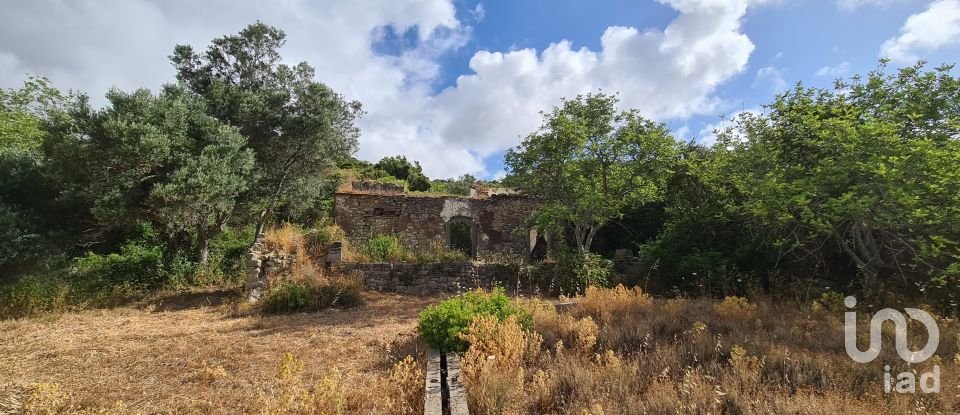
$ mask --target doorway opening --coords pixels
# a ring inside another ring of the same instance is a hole
[[[469,257],[474,258],[474,239],[473,224],[471,218],[452,218],[448,224],[448,247],[452,250],[456,250],[462,252]]]

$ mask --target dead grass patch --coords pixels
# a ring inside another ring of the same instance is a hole
[[[0,413],[199,413],[212,414],[267,413],[279,407],[278,413],[416,413],[422,386],[420,356],[423,350],[416,338],[417,313],[435,299],[364,292],[365,305],[355,309],[284,315],[261,315],[232,301],[209,302],[192,298],[183,305],[176,299],[158,299],[148,304],[105,310],[94,310],[41,318],[0,321]],[[284,407],[285,397],[303,398],[299,392],[307,392],[310,397]],[[303,364],[285,375],[278,369],[295,361]]]
[[[705,299],[652,299],[639,290],[615,289],[590,289],[567,314],[559,314],[545,303],[534,301],[520,302],[534,316],[534,334],[517,335],[503,328],[496,330],[476,326],[480,333],[495,333],[479,340],[483,353],[494,357],[463,359],[465,380],[473,412],[477,414],[750,414],[902,414],[957,413],[960,409],[960,375],[956,321],[940,319],[941,345],[931,361],[909,366],[896,355],[892,336],[887,336],[880,358],[869,364],[856,363],[845,354],[842,314],[803,308],[794,304],[731,297],[721,301]],[[890,364],[894,374],[909,370],[924,372],[934,364],[940,365],[940,394],[884,394],[883,389],[884,364]],[[911,330],[910,347],[916,351],[927,341],[923,329]],[[525,359],[514,358],[518,350],[528,350],[531,337],[540,351],[524,353]],[[512,385],[514,393],[504,393],[504,385]],[[864,322],[859,334],[868,335]],[[507,366],[495,366],[497,361],[507,361]]]

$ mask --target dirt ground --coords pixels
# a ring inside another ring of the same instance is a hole
[[[14,320],[0,321],[0,413],[27,397],[17,395],[37,393],[36,384],[55,385],[60,396],[68,396],[72,407],[87,408],[121,407],[130,412],[155,413],[256,413],[276,382],[282,355],[289,352],[303,363],[303,379],[320,379],[333,373],[352,389],[382,385],[396,360],[423,352],[415,333],[417,314],[426,306],[438,299],[377,293],[364,293],[366,304],[355,309],[286,315],[260,315],[244,310],[243,300],[234,291],[210,291],[160,298],[129,307]]]

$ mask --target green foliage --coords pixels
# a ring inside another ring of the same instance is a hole
[[[429,246],[414,250],[407,247],[394,235],[379,235],[369,239],[358,248],[363,260],[369,262],[405,262],[420,263],[443,262],[467,261],[471,258],[465,253],[456,249],[451,249],[439,241],[435,241]]]
[[[744,224],[744,231],[768,243],[782,257],[807,270],[846,268],[861,275],[860,287],[867,291],[879,290],[886,285],[907,281],[901,289],[938,286],[930,278],[950,277],[951,265],[960,262],[960,143],[956,134],[960,111],[960,82],[950,74],[952,66],[925,72],[921,63],[888,76],[881,69],[848,81],[839,81],[833,90],[799,87],[780,95],[766,109],[766,115],[743,114],[732,127],[722,132],[701,177],[723,202],[725,210]]]
[[[471,187],[477,180],[473,175],[466,174],[454,179],[440,179],[431,181],[431,192],[435,193],[465,196],[469,196]]]
[[[431,181],[422,173],[418,171],[414,171],[406,178],[408,190],[413,191],[429,191],[431,187]],[[417,164],[417,165],[419,169],[419,164]]]
[[[596,92],[567,101],[544,116],[544,123],[540,130],[528,136],[520,145],[506,152],[505,163],[510,172],[504,183],[544,199],[544,204],[535,214],[533,219],[538,228],[559,232],[568,225],[572,227],[576,245],[581,254],[588,252],[597,230],[619,217],[628,206],[657,200],[662,197],[664,184],[679,156],[677,143],[670,135],[666,126],[643,118],[634,110],[617,112],[618,97]]]
[[[500,322],[512,315],[517,316],[518,322],[523,328],[529,330],[532,326],[532,316],[524,310],[512,304],[510,298],[506,296],[503,289],[498,287],[493,292],[487,293],[480,290],[471,291],[448,299],[427,308],[420,315],[418,327],[422,337],[430,346],[440,350],[461,352],[466,350],[468,345],[462,338],[472,320],[478,316],[485,315],[496,317]]]
[[[139,289],[149,289],[162,287],[167,280],[168,275],[165,270],[163,252],[162,247],[145,238],[137,240],[130,241],[120,248],[120,253],[98,254],[89,252],[84,256],[80,257],[75,260],[72,272],[83,279],[94,280],[99,280],[105,285],[127,284]]]
[[[588,286],[595,286],[604,287],[609,285],[612,272],[612,261],[592,253],[580,254],[563,250],[555,254],[557,260],[555,272],[557,284],[563,294],[583,294]]]
[[[404,258],[404,249],[398,238],[392,235],[378,235],[367,240],[360,248],[361,253],[371,262],[383,262],[402,261]]]
[[[9,150],[32,151],[37,150],[41,143],[43,135],[42,120],[51,113],[59,110],[66,98],[62,96],[58,90],[52,87],[46,78],[38,77],[31,77],[25,82],[23,87],[17,90],[12,89],[0,90],[0,152]]]
[[[328,280],[281,281],[271,288],[265,297],[262,304],[263,310],[273,313],[282,313],[312,311],[318,311],[334,307],[354,307],[362,304],[363,283],[359,278],[342,277]]]
[[[8,206],[0,204],[0,240],[5,241],[0,247],[0,268],[20,263],[36,255],[41,246],[42,237],[31,224],[32,218]]]
[[[846,296],[841,293],[831,291],[827,291],[821,294],[820,298],[816,301],[820,307],[832,312],[840,312],[847,311],[844,301]]]
[[[247,147],[255,153],[254,180],[240,196],[241,204],[258,209],[258,228],[262,229],[270,214],[277,211],[298,212],[329,195],[338,179],[335,172],[338,163],[348,158],[356,149],[359,130],[354,123],[362,114],[360,102],[347,100],[325,85],[315,80],[315,69],[305,62],[294,65],[282,64],[279,49],[286,43],[283,30],[259,22],[250,25],[235,35],[228,35],[213,40],[204,53],[198,53],[189,45],[177,45],[171,58],[179,79],[192,92],[204,98],[207,113],[236,128],[248,139]]]
[[[89,307],[109,307],[119,305],[142,296],[144,292],[125,282],[113,284],[107,283],[97,275],[89,274],[70,273],[66,271],[69,261],[66,257],[53,256],[45,258],[34,272],[21,277],[11,284],[0,286],[0,317],[20,317],[49,312],[63,312],[73,309],[81,309]]]
[[[289,312],[302,311],[306,310],[309,301],[309,289],[306,284],[286,282],[280,282],[267,293],[264,305],[265,310],[272,312]]]

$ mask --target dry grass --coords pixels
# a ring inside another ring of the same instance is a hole
[[[365,305],[356,309],[276,316],[252,314],[234,293],[207,292],[158,300],[136,306],[16,320],[0,321],[0,413],[317,413],[414,413],[421,411],[422,375],[418,358],[422,351],[415,333],[417,315],[432,299],[364,292]]]
[[[896,354],[891,337],[886,339],[879,359],[869,364],[856,363],[845,354],[842,313],[804,309],[796,305],[733,297],[722,300],[652,299],[638,290],[616,289],[590,289],[567,314],[558,314],[553,307],[534,300],[522,303],[534,316],[534,334],[520,335],[506,321],[503,328],[484,321],[470,328],[487,359],[474,358],[469,350],[464,361],[464,378],[474,414],[526,413],[547,414],[859,414],[956,413],[960,408],[959,330],[955,321],[940,320],[941,343],[936,355],[929,361],[908,367]],[[907,370],[926,371],[934,364],[940,364],[941,390],[939,394],[883,394],[883,364],[891,364],[894,374]],[[926,340],[923,329],[910,330],[912,350],[918,350]],[[859,334],[866,338],[868,332],[862,325]]]

